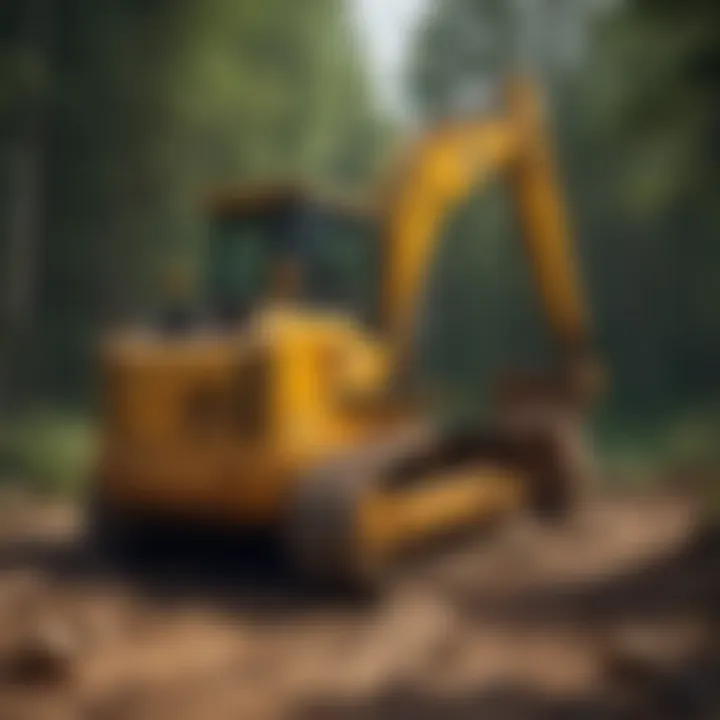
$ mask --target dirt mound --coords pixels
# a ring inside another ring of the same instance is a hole
[[[268,572],[269,560],[253,547],[176,556],[134,567],[109,566],[80,543],[77,520],[71,507],[17,505],[0,533],[0,718],[143,720],[197,718],[552,718],[711,717],[711,707],[720,713],[716,632],[720,549],[716,534],[696,535],[693,503],[670,496],[596,500],[563,527],[551,528],[525,519],[404,568],[387,595],[373,606],[355,607],[313,596],[278,571]]]

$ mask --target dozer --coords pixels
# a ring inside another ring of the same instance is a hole
[[[519,78],[507,83],[501,105],[495,112],[450,122],[418,138],[378,211],[283,186],[217,194],[210,201],[208,316],[196,320],[177,307],[161,325],[115,332],[103,343],[104,419],[102,448],[93,486],[90,520],[96,541],[113,548],[139,540],[143,530],[159,520],[216,527],[270,529],[285,541],[294,564],[307,578],[365,586],[378,582],[400,553],[428,539],[529,507],[554,517],[570,510],[587,470],[579,432],[599,376],[538,89],[530,82]],[[429,399],[412,379],[412,349],[425,288],[445,216],[477,188],[499,177],[509,187],[536,288],[556,346],[554,365],[540,374],[515,373],[496,380],[496,414],[492,422],[441,422]],[[374,264],[378,280],[373,286],[358,268]],[[353,258],[349,247],[365,248]]]

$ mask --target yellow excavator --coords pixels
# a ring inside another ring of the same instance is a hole
[[[598,378],[585,308],[553,162],[540,94],[531,82],[517,78],[507,85],[502,107],[493,115],[449,122],[418,140],[378,211],[285,186],[217,194],[209,203],[210,226],[208,316],[198,321],[179,306],[159,326],[116,332],[103,343],[104,425],[101,455],[93,487],[90,520],[95,538],[105,546],[117,548],[139,540],[144,529],[168,518],[177,523],[277,530],[299,570],[316,579],[365,584],[377,582],[401,552],[423,540],[529,506],[552,516],[568,511],[587,470],[578,432]],[[490,423],[441,423],[429,399],[410,381],[415,331],[443,220],[474,189],[499,177],[510,189],[537,290],[556,343],[556,364],[541,375],[516,375],[496,380],[496,417]],[[359,267],[376,267],[379,282],[370,284]]]

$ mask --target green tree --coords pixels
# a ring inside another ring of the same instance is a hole
[[[625,258],[646,291],[635,295],[645,295],[642,332],[653,355],[637,370],[652,374],[653,367],[664,366],[665,381],[677,396],[698,397],[720,390],[717,373],[720,362],[720,343],[717,332],[720,315],[720,253],[717,242],[720,219],[715,198],[718,175],[716,152],[720,102],[717,76],[720,65],[720,9],[715,3],[698,0],[681,5],[663,1],[632,0],[617,14],[601,36],[595,57],[593,95],[587,98],[595,129],[617,156],[612,179],[618,188],[617,205],[635,237],[624,239],[635,248],[635,257]]]
[[[697,0],[689,8],[665,1],[633,0],[610,8],[613,3],[537,3],[530,35],[522,33],[523,15],[516,13],[521,4],[498,0],[450,0],[431,16],[418,41],[413,77],[421,114],[431,118],[453,110],[459,95],[461,107],[488,80],[495,80],[520,65],[540,79],[549,96],[568,203],[580,248],[584,276],[588,282],[599,343],[612,372],[615,410],[649,412],[697,397],[718,386],[717,372],[720,360],[717,321],[720,258],[717,247],[717,209],[712,197],[716,185],[715,138],[717,107],[718,10],[716,4]],[[508,267],[491,302],[500,319],[521,334],[530,331],[529,295],[521,293]],[[464,219],[465,230],[489,253],[518,243],[509,230],[493,229],[485,212]],[[487,322],[480,332],[485,346],[473,349],[479,364],[504,343]],[[487,292],[494,278],[479,270],[465,293]],[[452,288],[462,276],[446,267],[444,282]],[[467,312],[468,302],[458,302],[448,316]],[[523,312],[529,320],[516,327],[510,318]],[[456,248],[459,268],[471,250]]]
[[[39,358],[33,385],[74,394],[88,384],[92,342],[99,328],[112,319],[142,315],[155,301],[158,266],[172,249],[196,247],[202,238],[201,196],[217,186],[266,179],[360,183],[373,175],[379,150],[387,134],[387,124],[374,107],[368,81],[359,58],[345,4],[334,0],[263,0],[206,0],[200,3],[183,0],[64,0],[8,0],[0,9],[0,126],[5,147],[20,152],[28,136],[42,155],[42,194],[32,193],[32,232],[13,232],[7,219],[23,186],[15,169],[9,169],[0,196],[3,214],[0,234],[1,265],[11,275],[23,266],[14,247],[33,248],[31,268],[25,275],[23,324],[36,328],[34,345],[20,352],[20,365]],[[29,7],[43,8],[42,37],[27,29]],[[15,118],[30,111],[41,120],[42,131]],[[2,299],[3,318],[11,309],[9,289]],[[0,331],[3,344],[9,341],[9,331]]]
[[[478,393],[507,365],[523,367],[546,364],[550,351],[548,334],[533,295],[533,285],[513,218],[507,189],[501,182],[480,192],[474,192],[447,218],[432,297],[431,323],[426,340],[432,364],[461,395],[472,384]],[[572,135],[566,131],[573,108],[567,97],[566,80],[569,69],[577,69],[582,59],[577,51],[570,52],[584,36],[584,28],[593,17],[593,5],[584,2],[524,3],[507,0],[449,0],[428,17],[417,39],[410,80],[419,115],[432,124],[455,114],[479,114],[500,111],[498,90],[509,76],[521,71],[539,78],[554,100],[566,143]]]

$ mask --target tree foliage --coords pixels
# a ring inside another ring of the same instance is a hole
[[[624,3],[558,2],[534,3],[542,12],[530,18],[518,12],[534,5],[503,0],[449,0],[432,13],[417,43],[413,78],[418,109],[430,120],[455,109],[454,99],[477,100],[482,84],[523,68],[540,80],[549,96],[567,199],[581,254],[583,275],[589,286],[600,350],[606,356],[613,381],[615,408],[624,411],[655,412],[659,407],[688,402],[720,389],[717,376],[720,359],[718,336],[720,297],[717,209],[713,197],[717,183],[718,71],[720,20],[717,3],[699,0],[686,4],[649,0],[628,0]],[[542,352],[520,341],[537,332],[541,318],[532,315],[527,278],[507,261],[499,266],[489,260],[518,245],[513,225],[497,226],[490,218],[504,200],[497,195],[485,198],[486,208],[464,209],[464,220],[448,224],[448,252],[455,252],[455,261],[445,263],[437,283],[449,290],[439,298],[445,305],[437,333],[448,334],[448,318],[466,331],[459,335],[466,364],[482,368],[505,347],[503,358],[531,364]],[[474,281],[461,272],[474,262]],[[479,313],[480,306],[492,308],[491,318]]]
[[[388,125],[375,108],[344,4],[335,0],[307,0],[301,3],[284,0],[150,0],[10,0],[0,5],[0,136],[5,162],[0,190],[0,249],[4,288],[27,255],[24,272],[32,286],[32,305],[17,324],[32,344],[19,346],[7,325],[0,329],[3,344],[14,346],[10,385],[34,357],[33,386],[40,380],[71,395],[87,385],[92,341],[100,327],[113,318],[146,313],[158,289],[158,267],[169,252],[196,247],[204,235],[199,200],[215,186],[274,178],[357,184],[372,174]],[[38,150],[37,193],[22,182],[30,163],[18,150],[28,145]],[[12,208],[31,199],[33,224],[20,227],[12,221]],[[28,29],[39,12],[46,30],[41,37]],[[6,316],[10,299],[4,295],[1,309]]]

